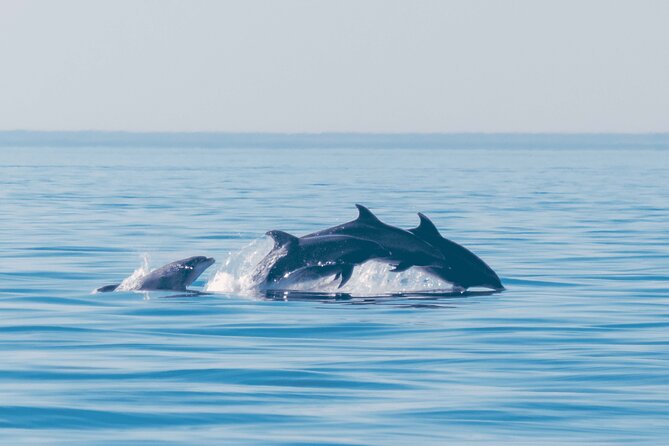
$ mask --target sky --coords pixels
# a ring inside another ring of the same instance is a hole
[[[0,130],[79,130],[277,132],[668,132],[669,124],[669,1],[559,0],[464,0],[460,1],[388,0],[180,1],[0,0]]]

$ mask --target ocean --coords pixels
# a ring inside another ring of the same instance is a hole
[[[225,145],[162,135],[154,144],[120,137],[113,141],[70,140],[8,141],[6,137],[0,155],[0,442],[4,444],[124,444],[393,445],[494,444],[498,445],[619,444],[661,445],[669,442],[669,144],[666,135],[629,140],[628,136],[605,135],[524,137],[462,135],[452,138],[402,136],[399,144],[392,138],[283,136],[280,142],[240,135]],[[399,278],[381,267],[354,277],[347,293],[266,296],[244,288],[235,275],[269,246],[264,232],[274,228],[301,235],[356,218],[355,202],[368,206],[382,221],[404,228],[415,227],[419,211],[431,217],[443,235],[478,253],[500,276],[507,289],[501,293],[460,295],[424,292],[425,282],[411,270]],[[122,280],[138,270],[194,255],[210,255],[218,260],[193,286],[204,294],[142,292],[92,293],[97,287]]]

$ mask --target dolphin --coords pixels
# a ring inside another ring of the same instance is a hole
[[[265,234],[274,239],[274,247],[257,266],[253,274],[253,281],[259,286],[275,284],[284,279],[291,278],[301,281],[321,278],[334,275],[336,280],[340,279],[339,288],[345,285],[351,277],[355,266],[372,259],[388,256],[389,252],[378,243],[361,238],[343,235],[328,235],[314,236],[307,238],[299,238],[282,231],[272,230]]]
[[[388,254],[378,260],[395,265],[392,271],[397,272],[404,271],[413,266],[439,266],[446,260],[443,253],[430,244],[413,233],[384,223],[377,218],[369,209],[359,204],[356,204],[359,214],[355,220],[301,237],[300,240],[305,240],[326,235],[343,235],[356,237],[375,242],[385,248]]]
[[[422,213],[418,213],[420,220],[419,226],[408,231],[436,248],[442,253],[445,259],[441,265],[419,266],[418,268],[430,274],[452,283],[456,289],[463,291],[474,286],[489,288],[498,291],[505,290],[497,274],[480,258],[466,248],[442,236],[431,220]]]
[[[161,290],[184,291],[210,266],[216,261],[212,258],[201,256],[195,256],[173,262],[156,269],[140,279],[139,287],[134,288],[138,290]],[[115,291],[121,284],[114,284],[101,287],[96,290],[98,292],[108,292]]]

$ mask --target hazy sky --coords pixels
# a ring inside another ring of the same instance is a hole
[[[521,131],[620,132],[669,131],[669,1],[560,0],[556,1],[445,1],[294,1],[0,1],[0,130],[19,129],[69,130],[244,131],[312,132],[333,131],[405,132]]]

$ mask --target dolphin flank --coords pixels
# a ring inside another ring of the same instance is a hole
[[[299,281],[316,279],[333,275],[337,279],[341,279],[339,287],[345,285],[352,275],[354,266],[375,258],[385,257],[390,253],[375,241],[344,235],[331,235],[326,234],[307,238],[299,238],[282,231],[274,230],[266,233],[275,240],[274,247],[257,266],[253,275],[253,281],[259,286],[265,286],[278,283],[284,279],[292,278]]]

